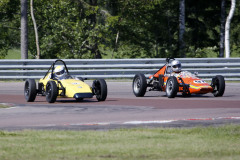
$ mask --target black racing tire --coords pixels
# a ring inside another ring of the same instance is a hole
[[[215,76],[212,80],[212,86],[214,90],[213,92],[212,92],[215,97],[219,97],[223,96],[223,95],[225,91],[225,80],[223,76],[219,75]]]
[[[83,100],[83,98],[75,98],[77,102],[82,102]]]
[[[46,98],[47,102],[52,103],[54,103],[56,101],[58,93],[58,89],[55,81],[48,81],[47,85],[46,86]]]
[[[24,95],[27,102],[34,102],[35,99],[37,94],[36,83],[34,79],[27,79],[25,82],[24,91]]]
[[[93,82],[92,86],[93,90],[94,94],[95,94],[98,101],[105,101],[107,97],[107,91],[108,93],[107,89],[107,85],[105,80],[103,79],[98,79],[94,81]]]
[[[179,85],[176,77],[174,76],[170,76],[167,81],[166,88],[166,94],[168,98],[174,98],[177,94],[177,93],[179,90]]]
[[[141,74],[136,74],[134,77],[132,85],[132,89],[135,96],[138,97],[143,97],[145,95],[147,87],[147,83],[145,75],[140,73]]]

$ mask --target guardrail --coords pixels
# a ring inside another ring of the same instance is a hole
[[[136,73],[143,73],[147,76],[155,73],[159,68],[165,64],[165,58],[157,58],[153,59],[63,59],[67,66],[71,75],[79,77],[88,78],[133,78]],[[227,58],[229,59],[221,58],[177,58],[181,61],[183,70],[187,70],[191,72],[198,72],[198,77],[202,78],[206,80],[210,80],[213,76],[218,75],[223,75],[225,78],[225,80],[236,81],[240,81],[240,58]],[[0,60],[0,80],[15,79],[19,79],[23,80],[29,78],[39,79],[43,77],[55,59],[31,59],[27,60]]]

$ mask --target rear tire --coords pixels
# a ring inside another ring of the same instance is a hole
[[[52,103],[54,103],[56,101],[58,93],[58,89],[56,84],[55,81],[48,81],[47,85],[46,86],[46,98],[47,102]]]
[[[92,85],[93,91],[96,96],[97,100],[100,101],[105,101],[107,97],[107,85],[105,80],[103,79],[97,79],[99,80],[95,80]]]
[[[212,86],[214,90],[213,92],[212,92],[215,97],[219,97],[223,96],[225,89],[225,81],[223,76],[219,75],[215,76],[212,80]]]
[[[82,102],[83,100],[83,98],[75,98],[77,102]]]
[[[179,89],[179,85],[177,80],[176,77],[172,76],[170,76],[167,81],[166,88],[166,94],[168,98],[174,98],[176,96]]]
[[[35,99],[37,94],[36,83],[34,79],[27,79],[25,82],[24,91],[24,95],[27,102],[34,102]]]
[[[147,83],[146,78],[144,74],[136,74],[133,80],[132,86],[133,92],[136,97],[143,97],[145,95],[147,87]]]

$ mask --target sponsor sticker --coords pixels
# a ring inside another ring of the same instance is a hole
[[[200,84],[203,83],[207,83],[203,80],[194,80],[194,83]]]

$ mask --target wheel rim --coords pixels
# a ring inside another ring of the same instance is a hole
[[[214,93],[218,93],[219,89],[219,82],[220,81],[216,80],[215,84],[213,88],[214,88],[214,92],[213,90]]]
[[[25,96],[27,96],[28,98],[30,90],[29,84],[30,83],[26,82],[25,89]]]
[[[140,78],[136,78],[134,82],[134,91],[135,93],[139,93],[141,84],[140,85],[141,81],[140,83]]]
[[[96,97],[99,98],[100,98],[100,94],[101,92],[99,88],[97,88],[96,91]]]
[[[51,96],[51,91],[52,91],[50,86],[49,83],[46,87],[46,92],[47,92],[46,96],[49,97]]]
[[[101,93],[101,88],[100,83],[96,83],[95,86],[95,93],[97,98],[99,98]]]
[[[167,84],[167,93],[170,94],[173,88],[173,84],[172,80],[169,80]]]
[[[219,90],[219,81],[217,79],[216,84],[216,89],[218,93]]]

